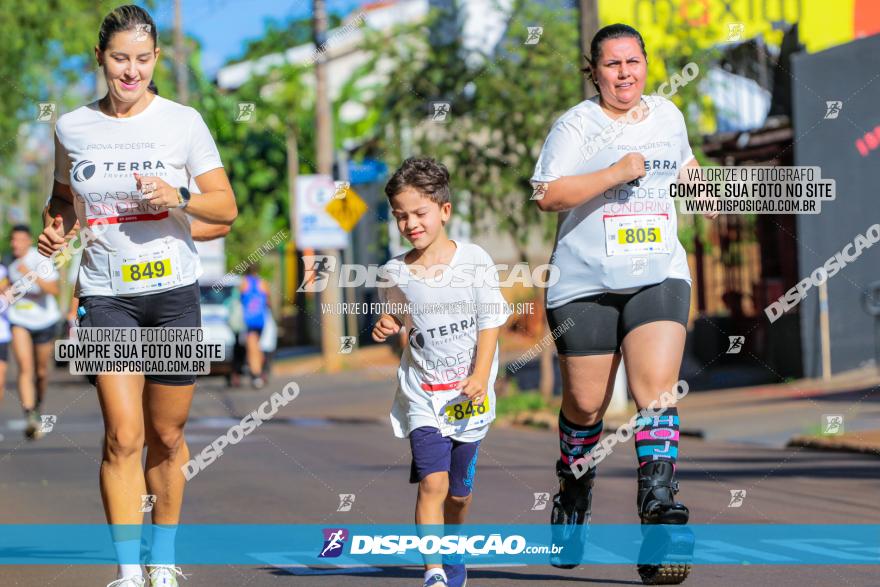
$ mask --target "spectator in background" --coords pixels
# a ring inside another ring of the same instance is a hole
[[[11,331],[7,316],[8,302],[6,295],[9,289],[10,284],[8,278],[8,272],[6,266],[0,263],[0,402],[2,402],[5,385],[8,360],[9,346],[11,339]],[[4,440],[2,434],[0,434],[0,440]]]
[[[267,283],[258,274],[259,266],[255,264],[248,267],[245,277],[240,286],[240,296],[244,326],[246,330],[246,357],[252,380],[252,386],[260,390],[265,384],[264,370],[265,356],[260,345],[261,336],[266,323],[267,314],[269,303],[269,291]]]
[[[32,233],[29,226],[21,224],[13,227],[10,236],[10,244],[14,260],[8,267],[9,279],[13,284],[23,279],[33,271],[35,278],[8,310],[8,320],[12,327],[12,346],[18,368],[18,384],[19,396],[26,420],[25,437],[32,440],[42,437],[40,425],[40,409],[47,391],[49,362],[52,351],[52,344],[61,315],[55,297],[60,293],[59,276],[53,262],[43,258],[33,245]]]

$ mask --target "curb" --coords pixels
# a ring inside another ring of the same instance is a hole
[[[841,452],[862,454],[866,454],[876,456],[880,456],[880,446],[861,443],[844,438],[833,440],[824,437],[804,436],[795,436],[787,443],[786,447],[795,447],[834,452]]]
[[[501,423],[502,425],[533,428],[538,428],[548,430],[556,430],[558,415],[554,412],[537,412],[533,413],[525,412],[520,413],[496,419],[495,423]],[[705,438],[705,432],[701,429],[692,428],[694,429],[680,429],[679,435],[682,436],[697,438]],[[605,431],[617,428],[626,421],[620,421],[619,423],[615,421],[613,426],[606,427]]]

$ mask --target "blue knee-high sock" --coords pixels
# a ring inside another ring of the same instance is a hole
[[[635,445],[640,468],[648,463],[660,460],[669,460],[675,465],[678,455],[679,433],[679,418],[676,406],[665,409],[664,414],[651,417],[641,417],[637,419],[637,425],[644,427],[635,435]]]

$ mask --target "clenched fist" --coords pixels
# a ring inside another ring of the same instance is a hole
[[[645,166],[645,158],[640,153],[635,152],[627,154],[612,166],[612,170],[617,174],[618,184],[625,184],[637,179],[644,177],[646,175]]]
[[[377,342],[383,342],[390,336],[400,331],[400,324],[396,321],[394,317],[388,314],[383,314],[374,327],[372,333],[373,340]]]
[[[52,223],[46,226],[38,238],[38,250],[40,254],[47,257],[51,256],[54,252],[62,249],[75,237],[79,229],[79,223],[77,220],[72,229],[65,234],[63,228],[63,222],[62,218],[59,214]]]

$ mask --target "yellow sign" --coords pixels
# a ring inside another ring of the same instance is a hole
[[[599,24],[625,23],[638,29],[645,40],[650,60],[663,52],[680,50],[681,38],[675,33],[683,27],[697,33],[699,47],[703,49],[720,44],[743,41],[762,35],[769,44],[779,46],[783,33],[775,27],[775,23],[799,24],[799,39],[811,53],[847,42],[856,37],[856,29],[859,18],[875,22],[878,17],[867,14],[876,10],[867,6],[874,0],[839,0],[833,3],[820,0],[615,0],[599,2]]]
[[[347,186],[339,188],[325,208],[326,212],[337,221],[346,232],[350,232],[368,209],[367,205],[354,190]]]

